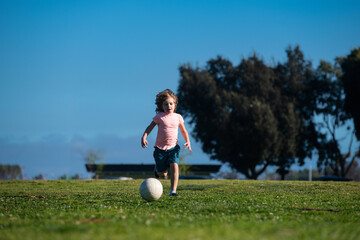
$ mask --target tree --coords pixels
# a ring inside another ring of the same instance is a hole
[[[353,162],[352,166],[349,170],[349,171],[346,176],[347,177],[355,181],[360,181],[360,171],[359,162],[357,161],[351,161],[349,162]],[[360,151],[359,151],[354,154],[353,158],[360,158]]]
[[[3,180],[8,180],[23,179],[22,170],[20,166],[18,165],[4,165],[0,164],[0,179]]]
[[[41,174],[39,174],[32,179],[37,180],[46,180],[46,179],[45,175]]]
[[[70,179],[75,180],[79,180],[80,179],[80,175],[78,174],[76,174],[72,176],[71,175]]]
[[[96,151],[92,149],[89,149],[84,157],[84,159],[86,163],[90,169],[96,170],[96,172],[94,176],[93,177],[97,179],[99,178],[99,173],[101,173],[104,165],[104,161],[98,163],[100,160],[105,159],[105,155],[102,150],[98,149]],[[97,163],[99,164],[96,164]]]
[[[340,59],[340,63],[342,70],[343,74],[341,78],[344,88],[345,96],[346,94],[345,101],[345,110],[350,114],[353,119],[356,132],[356,136],[359,141],[360,139],[360,110],[359,112],[360,106],[360,47],[352,50],[350,54],[344,58]]]
[[[339,59],[337,59],[334,65],[325,61],[321,61],[317,71],[317,78],[322,84],[322,91],[319,97],[317,113],[321,116],[322,120],[319,124],[320,129],[318,129],[326,134],[326,138],[322,138],[317,148],[319,156],[318,163],[318,167],[326,169],[330,168],[335,176],[345,177],[354,163],[355,158],[351,158],[351,148],[355,131],[351,130],[350,126],[347,127],[348,135],[350,138],[350,143],[347,152],[343,153],[341,151],[341,143],[342,138],[337,135],[338,129],[347,125],[351,117],[345,110],[345,98],[343,82],[341,80],[342,73],[339,64]],[[349,162],[348,159],[352,159]]]
[[[220,57],[208,61],[204,69],[197,68],[193,69],[190,65],[184,65],[179,68],[181,76],[178,91],[179,102],[178,111],[190,118],[190,122],[194,127],[193,135],[197,141],[201,141],[203,151],[210,155],[210,159],[217,159],[225,163],[229,163],[231,167],[237,170],[250,179],[256,179],[270,165],[288,164],[282,160],[294,158],[296,151],[296,137],[299,126],[299,117],[294,110],[294,102],[282,97],[280,88],[276,84],[276,76],[273,69],[265,65],[263,61],[255,55],[243,60],[239,65],[234,67],[231,62]]]
[[[99,149],[96,151],[92,149],[89,149],[87,153],[84,157],[84,159],[87,164],[95,164],[99,161],[105,158],[103,152]]]
[[[65,174],[62,175],[57,179],[62,180],[66,180],[67,179],[67,175]]]
[[[276,76],[276,83],[281,92],[282,98],[284,101],[293,103],[294,111],[299,117],[299,126],[298,131],[296,134],[296,152],[295,157],[288,156],[284,154],[281,155],[277,163],[278,168],[276,171],[281,177],[281,179],[285,179],[285,175],[289,173],[290,167],[297,161],[300,166],[304,164],[304,158],[312,158],[312,153],[317,143],[318,138],[323,136],[316,131],[316,126],[314,118],[317,107],[317,98],[321,89],[315,76],[311,61],[305,60],[304,56],[298,45],[293,48],[290,46],[286,49],[287,57],[287,61],[284,63],[280,63],[274,68]],[[285,134],[286,134],[287,129],[284,128]]]

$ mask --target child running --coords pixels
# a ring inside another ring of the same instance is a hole
[[[178,129],[180,126],[180,130],[186,142],[184,145],[186,150],[187,149],[192,152],[188,133],[185,127],[183,117],[175,112],[178,102],[176,95],[171,90],[167,89],[156,95],[156,115],[151,123],[146,129],[142,137],[141,142],[142,147],[146,148],[148,144],[146,139],[156,125],[158,126],[158,130],[155,145],[154,155],[155,165],[154,174],[156,178],[162,177],[166,179],[168,174],[167,170],[170,166],[171,176],[171,187],[170,196],[178,197],[176,191],[179,178],[179,160],[180,148],[178,144]]]

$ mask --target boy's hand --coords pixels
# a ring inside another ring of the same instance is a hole
[[[142,138],[141,143],[141,144],[143,148],[147,148],[148,143],[146,139]]]
[[[146,129],[141,139],[141,144],[143,148],[147,148],[148,143],[146,139],[147,137],[155,126],[156,126],[156,124],[153,120],[148,127]]]
[[[191,147],[190,142],[185,142],[187,143],[183,144],[185,147],[186,150],[188,148],[191,153],[192,151]]]

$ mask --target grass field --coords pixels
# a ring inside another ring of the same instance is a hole
[[[148,203],[141,199],[138,191],[142,180],[119,181],[115,180],[60,180],[58,181],[0,181],[0,239],[64,239],[68,240],[95,239],[219,239],[327,239],[360,239],[360,182],[350,182],[251,181],[235,180],[181,180],[178,189],[181,198],[172,198],[168,196],[170,180],[162,180],[164,187],[164,195],[157,201]]]

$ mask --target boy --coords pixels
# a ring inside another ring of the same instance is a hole
[[[156,140],[154,153],[155,165],[154,173],[156,178],[162,177],[166,179],[168,174],[167,169],[170,165],[171,177],[171,189],[170,196],[179,196],[176,192],[179,178],[179,166],[178,168],[179,160],[180,148],[177,143],[178,137],[178,129],[180,126],[180,130],[186,142],[185,144],[185,149],[188,148],[190,152],[192,152],[188,133],[185,127],[183,117],[179,114],[175,113],[176,107],[178,103],[178,100],[175,94],[171,90],[167,89],[157,94],[156,99],[156,115],[151,123],[146,129],[142,137],[141,142],[143,148],[147,147],[148,143],[146,139],[156,125],[158,126],[158,131]]]

